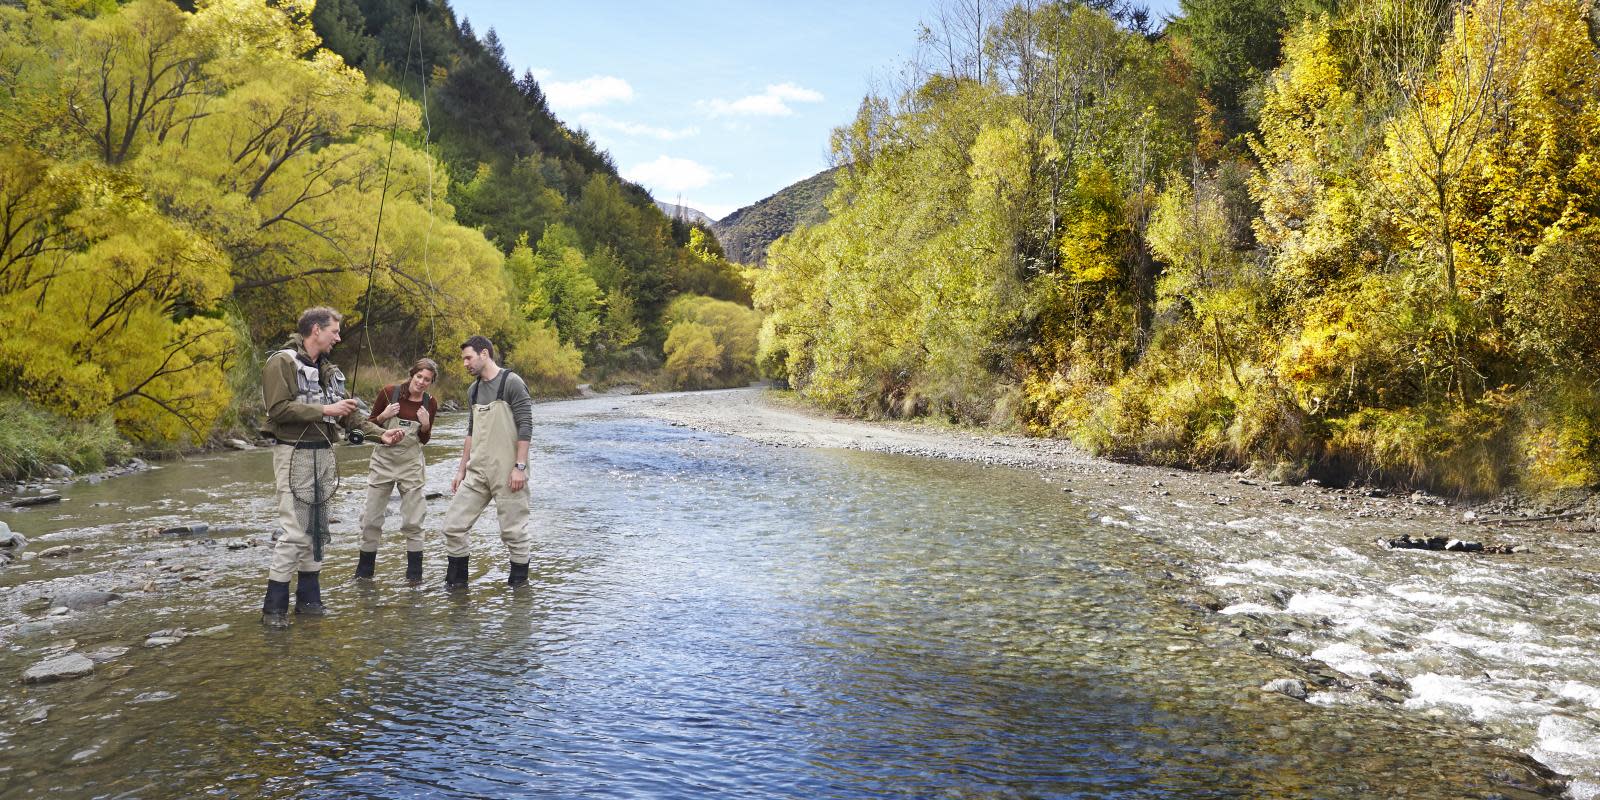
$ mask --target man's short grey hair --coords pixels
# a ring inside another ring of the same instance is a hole
[[[342,315],[333,308],[325,306],[319,306],[306,309],[300,316],[297,325],[297,331],[303,337],[309,336],[315,328],[320,327],[324,328],[335,322],[342,321]]]

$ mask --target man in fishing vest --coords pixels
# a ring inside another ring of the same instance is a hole
[[[390,446],[399,440],[404,431],[383,429],[355,413],[358,401],[346,396],[343,372],[326,356],[340,340],[341,315],[331,307],[313,307],[303,312],[287,347],[268,357],[262,373],[263,401],[268,414],[260,432],[275,442],[272,448],[280,533],[272,549],[262,623],[275,628],[287,627],[289,580],[298,572],[294,611],[311,617],[326,614],[320,595],[321,552],[327,528],[326,508],[338,478],[330,446],[349,430],[360,430]]]
[[[527,458],[532,429],[532,401],[523,379],[495,363],[491,341],[481,336],[470,337],[462,346],[463,366],[476,379],[469,389],[470,416],[460,464],[452,483],[453,497],[444,517],[447,561],[446,587],[454,590],[467,587],[470,546],[469,531],[490,501],[494,500],[502,538],[508,550],[510,559],[508,584],[514,587],[526,584],[532,543],[525,529],[530,510],[527,476]]]

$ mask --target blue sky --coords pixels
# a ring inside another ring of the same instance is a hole
[[[467,17],[480,37],[492,26],[502,40],[510,66],[519,74],[530,68],[538,77],[556,114],[570,125],[583,128],[612,155],[621,173],[667,202],[681,202],[718,218],[827,167],[829,131],[848,121],[873,82],[885,83],[915,53],[918,21],[934,16],[937,0],[866,0],[859,2],[715,2],[696,0],[669,2],[513,2],[509,0],[451,0],[458,18]],[[1173,12],[1178,0],[1151,0],[1155,13]]]

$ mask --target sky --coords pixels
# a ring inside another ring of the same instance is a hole
[[[458,18],[467,18],[480,38],[494,27],[516,75],[532,69],[557,116],[570,126],[584,128],[612,157],[623,177],[645,186],[659,201],[683,203],[716,219],[827,168],[830,130],[851,120],[863,96],[876,85],[885,86],[916,51],[918,21],[933,17],[939,0],[870,0],[813,2],[677,0],[670,2],[607,0],[585,3],[544,0],[450,0]],[[1153,14],[1174,13],[1178,0],[1149,0]]]

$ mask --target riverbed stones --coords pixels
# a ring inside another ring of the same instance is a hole
[[[62,558],[74,552],[78,552],[84,549],[80,546],[64,545],[59,545],[44,550],[38,553],[39,558]]]
[[[162,636],[150,636],[142,645],[147,648],[156,648],[174,645],[182,641],[182,637]]]
[[[55,682],[90,675],[93,671],[96,663],[88,657],[79,653],[72,653],[67,655],[40,662],[28,668],[22,676],[22,682],[30,684],[38,684]]]
[[[1261,690],[1267,692],[1273,692],[1297,699],[1304,699],[1307,695],[1307,691],[1303,682],[1296,679],[1284,678],[1270,681],[1262,686]]]
[[[121,599],[121,595],[112,592],[97,590],[82,590],[68,592],[52,597],[50,602],[55,606],[67,608],[76,611],[86,610],[103,606],[113,601]]]
[[[253,445],[241,439],[236,438],[226,439],[225,444],[232,449],[242,451],[255,449]]]
[[[88,652],[84,654],[96,663],[105,663],[125,655],[129,651],[128,647],[123,646],[107,645]]]
[[[47,472],[53,477],[64,480],[73,478],[76,474],[74,470],[65,464],[56,463],[52,464],[47,467]]]
[[[26,547],[28,539],[20,533],[13,532],[6,523],[0,521],[0,550],[15,551],[19,551]]]

